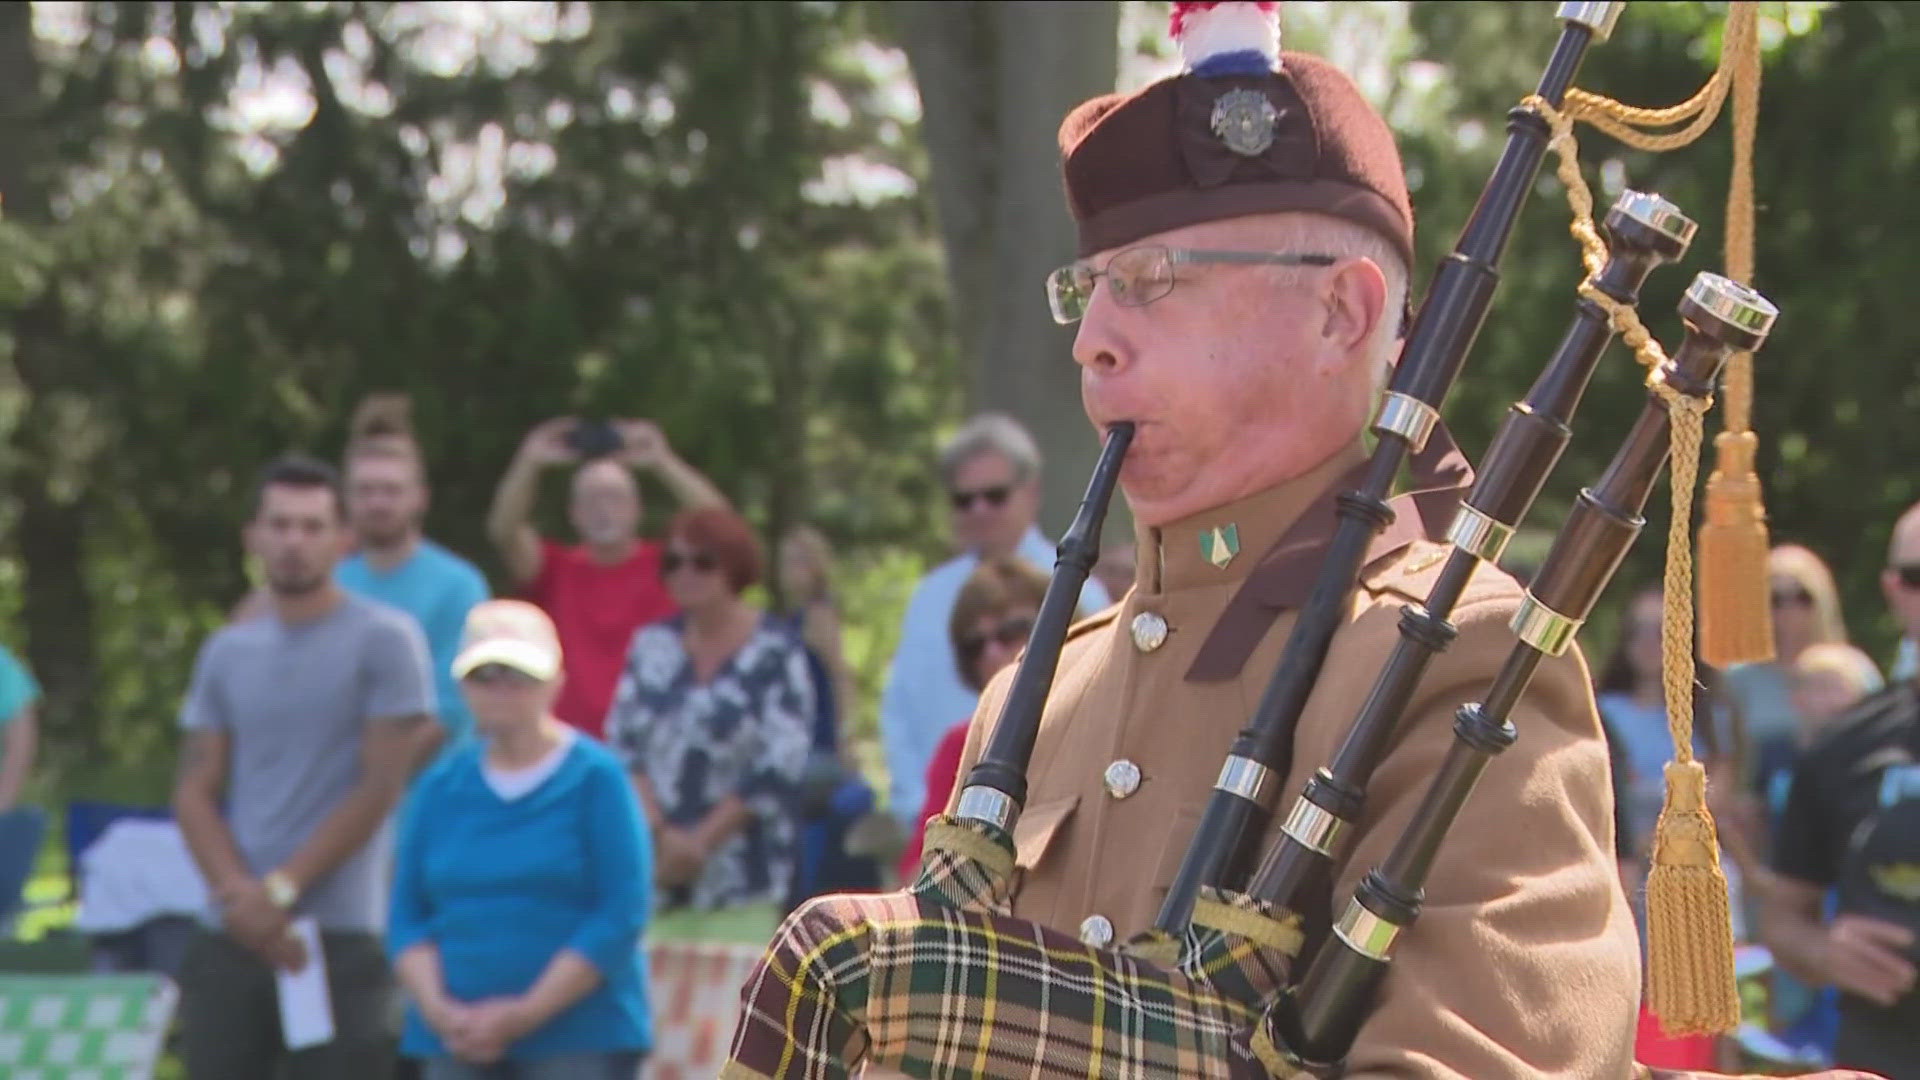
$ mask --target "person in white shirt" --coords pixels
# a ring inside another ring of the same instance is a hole
[[[941,738],[955,723],[972,715],[978,695],[961,680],[947,632],[952,608],[962,586],[981,559],[1014,554],[1050,573],[1057,545],[1038,530],[1041,456],[1031,436],[1018,422],[1002,414],[987,413],[971,419],[942,446],[938,469],[950,502],[951,526],[958,554],[921,578],[908,604],[897,649],[890,665],[880,707],[880,731],[890,778],[889,807],[905,828],[911,828],[925,799],[925,772]],[[1110,605],[1113,600],[1097,580],[1089,578],[1082,589],[1080,611],[1084,617]]]

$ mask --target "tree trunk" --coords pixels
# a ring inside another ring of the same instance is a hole
[[[1030,427],[1045,457],[1043,525],[1055,537],[1070,520],[1099,451],[1080,406],[1077,370],[1071,359],[1072,329],[1054,324],[1042,293],[1046,274],[1075,256],[1075,231],[1062,194],[1057,129],[1068,110],[1087,98],[1113,89],[1118,74],[1118,4],[1040,1],[992,4],[970,1],[902,4],[901,31],[921,97],[923,130],[933,164],[933,183],[964,352],[969,362],[970,406],[1008,412]],[[1124,535],[1124,509],[1117,504],[1108,535]]]
[[[97,682],[93,608],[87,584],[83,549],[91,500],[83,479],[64,485],[54,478],[75,472],[62,466],[61,405],[77,403],[79,352],[66,341],[57,281],[51,273],[40,296],[27,303],[14,322],[13,366],[26,396],[4,475],[20,510],[15,539],[23,567],[23,609],[27,662],[46,692],[41,711],[50,742],[71,747],[85,743],[95,708]],[[38,130],[38,70],[31,24],[31,5],[0,5],[0,199],[12,225],[51,229],[47,184],[53,170],[44,156],[47,143]]]
[[[994,318],[991,297],[994,239],[991,226],[997,156],[994,45],[995,26],[990,6],[977,0],[912,0],[897,6],[898,24],[921,102],[921,128],[932,165],[930,181],[943,242],[958,336],[970,369],[977,369]]]

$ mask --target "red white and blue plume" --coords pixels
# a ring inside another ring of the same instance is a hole
[[[1188,70],[1201,77],[1267,74],[1279,67],[1280,33],[1277,2],[1245,2],[1241,0],[1181,0],[1172,4],[1170,34],[1179,47]]]

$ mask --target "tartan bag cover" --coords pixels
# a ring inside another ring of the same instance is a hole
[[[1007,836],[987,825],[936,818],[930,828],[921,877],[904,893],[819,897],[791,914],[742,989],[743,1008],[722,1080],[838,1080],[862,1061],[918,1077],[1030,1078],[1064,1076],[1144,1080],[1175,1076],[1225,1080],[1282,1080],[1338,1074],[1338,1067],[1306,1067],[1277,1049],[1273,1032],[1287,965],[1300,946],[1298,922],[1244,895],[1204,890],[1194,911],[1194,928],[1178,943],[1141,935],[1128,949],[1180,958],[1172,969],[1127,953],[1090,947],[1075,938],[1008,914],[1014,851]],[[1737,1080],[1722,1074],[1636,1067],[1630,1080]],[[1798,1080],[1884,1080],[1841,1068],[1803,1076]]]
[[[1076,938],[1006,913],[1014,855],[1005,833],[979,823],[937,817],[928,829],[928,856],[919,879],[903,893],[819,897],[790,914],[742,991],[742,1010],[723,1080],[826,1080],[843,1077],[863,1061],[917,1076],[1022,1077],[1062,1075],[1134,1078],[1187,1077],[1232,1080],[1302,1075],[1274,1052],[1261,1020],[1265,1004],[1283,984],[1288,960],[1298,946],[1297,929],[1242,895],[1210,893],[1178,951],[1179,966],[1167,968],[1121,951],[1093,948]]]

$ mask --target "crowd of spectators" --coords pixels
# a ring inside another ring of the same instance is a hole
[[[170,847],[134,827],[97,845],[101,875],[170,857],[188,869],[173,906],[193,909],[175,947],[128,951],[122,931],[106,964],[163,968],[181,986],[181,1050],[193,1080],[281,1075],[503,1080],[635,1077],[655,1042],[647,943],[764,944],[785,912],[820,892],[889,888],[917,872],[925,823],[950,802],[966,731],[984,686],[1024,649],[1049,581],[1055,543],[1039,529],[1041,459],[1030,433],[1005,415],[977,415],[945,442],[935,465],[947,498],[950,549],[912,588],[880,690],[877,737],[885,783],[871,781],[848,728],[857,700],[831,543],[805,524],[766,544],[720,489],[680,457],[653,422],[550,419],[529,430],[499,483],[485,528],[504,574],[495,587],[472,559],[425,535],[430,471],[401,398],[380,397],[358,412],[338,466],[292,456],[264,468],[242,536],[259,585],[200,648],[184,705]],[[1851,642],[1831,569],[1810,549],[1782,544],[1769,557],[1776,660],[1718,671],[1699,664],[1694,753],[1709,769],[1739,939],[1771,950],[1769,1036],[1802,1060],[1920,1071],[1907,1049],[1920,904],[1895,888],[1908,797],[1920,798],[1920,729],[1911,641],[1920,636],[1920,507],[1900,519],[1881,584],[1907,635],[1886,671]],[[1661,591],[1623,597],[1617,639],[1596,670],[1596,698],[1613,757],[1621,883],[1640,913],[1671,743],[1661,669]],[[19,804],[34,755],[39,685],[14,655],[0,648],[0,812],[38,813]],[[319,964],[334,1011],[328,1040],[288,1046],[274,986]],[[1131,544],[1105,551],[1080,594],[1083,615],[1102,609],[1132,586]],[[540,533],[532,516],[543,476],[566,469],[570,540]],[[674,496],[673,513],[648,520],[642,475]],[[1687,1065],[1688,1048],[1648,1038],[1642,1060]]]

